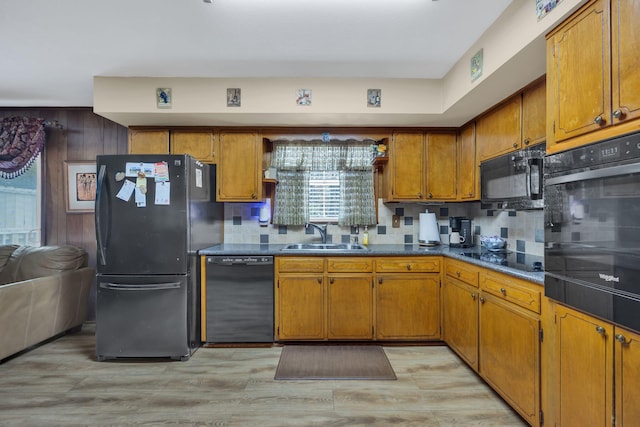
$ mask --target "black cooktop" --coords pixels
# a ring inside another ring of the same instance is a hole
[[[496,251],[483,250],[479,251],[465,252],[461,255],[480,260],[484,262],[501,265],[523,271],[529,272],[544,271],[543,263],[544,257],[506,250]]]

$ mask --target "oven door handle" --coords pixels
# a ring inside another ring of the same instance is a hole
[[[583,171],[567,175],[548,178],[545,180],[546,185],[556,185],[585,180],[603,178],[626,175],[627,174],[640,173],[640,163],[632,164],[615,166],[599,169]]]

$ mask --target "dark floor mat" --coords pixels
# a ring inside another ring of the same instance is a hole
[[[304,380],[331,379],[378,380],[397,380],[396,376],[388,359],[382,347],[371,345],[287,345],[282,350],[275,377],[276,380],[306,379]]]

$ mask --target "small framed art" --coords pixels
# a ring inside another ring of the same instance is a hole
[[[240,107],[241,105],[241,89],[239,88],[227,88],[227,107]]]
[[[65,171],[66,207],[66,213],[86,213],[93,212],[95,203],[97,182],[96,161],[64,161]]]
[[[172,108],[172,95],[171,88],[156,88],[156,96],[157,108]]]
[[[470,68],[471,80],[472,82],[478,79],[482,75],[483,67],[483,49],[480,49],[471,59],[470,64]]]
[[[367,92],[367,107],[371,107],[376,108],[381,106],[381,90],[379,89],[368,89]]]
[[[297,96],[296,101],[297,105],[304,106],[311,106],[312,104],[312,91],[309,89],[299,89],[297,92]]]

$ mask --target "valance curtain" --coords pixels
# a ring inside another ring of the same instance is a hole
[[[0,177],[7,179],[15,178],[21,175],[30,167],[44,147],[45,139],[44,119],[39,118],[19,117],[9,117],[0,120]]]
[[[351,140],[324,142],[318,139],[310,141],[275,141],[271,167],[277,168],[278,183],[276,190],[273,223],[285,225],[302,225],[309,221],[308,205],[309,183],[309,171],[340,171],[340,204],[338,224],[343,226],[376,224],[376,219],[371,146],[375,141],[363,141]]]

